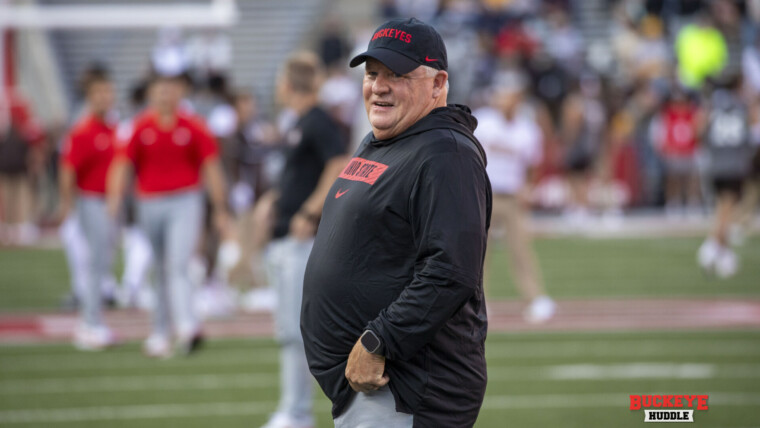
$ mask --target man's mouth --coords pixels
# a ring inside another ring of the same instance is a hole
[[[373,102],[373,105],[379,107],[393,107],[394,105],[393,103],[381,101],[380,101]]]

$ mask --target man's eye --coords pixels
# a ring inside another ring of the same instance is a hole
[[[397,73],[393,73],[393,77],[397,79],[403,77],[403,75]]]

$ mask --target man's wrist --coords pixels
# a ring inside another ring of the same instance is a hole
[[[371,330],[365,330],[360,339],[361,344],[367,352],[372,354],[377,355],[383,356],[385,347],[382,340],[376,333]]]

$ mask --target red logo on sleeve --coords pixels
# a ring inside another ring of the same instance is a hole
[[[360,181],[368,184],[373,185],[377,180],[385,171],[388,167],[388,165],[356,157],[351,160],[339,176],[341,178],[353,181]]]

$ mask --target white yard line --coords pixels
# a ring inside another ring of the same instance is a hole
[[[610,342],[595,340],[565,341],[564,340],[515,343],[503,342],[487,344],[486,348],[489,361],[495,360],[525,358],[546,358],[555,359],[559,357],[609,357],[652,358],[667,356],[760,356],[760,345],[758,341],[740,339],[710,340],[699,340],[692,338],[634,338],[616,339]],[[24,354],[0,355],[0,371],[5,373],[26,372],[75,371],[97,369],[112,370],[142,368],[150,368],[149,364],[136,358],[134,354],[120,353],[104,354],[107,358],[98,359],[96,355],[88,355],[84,359],[81,354],[51,355],[41,355],[37,352]],[[267,347],[262,349],[216,351],[219,355],[212,359],[196,361],[193,364],[203,367],[238,366],[269,364],[274,364],[277,360],[279,352],[277,348]],[[172,364],[171,360],[157,364]]]
[[[633,362],[617,364],[583,364],[540,366],[500,367],[489,369],[488,374],[489,381],[496,382],[522,381],[529,380],[568,381],[582,380],[589,381],[666,379],[670,380],[705,379],[753,379],[760,378],[760,365],[739,363],[735,364],[674,363],[648,362]]]
[[[147,369],[154,367],[167,367],[180,360],[179,356],[176,360],[158,361],[141,360],[137,349],[134,354],[103,354],[103,359],[97,359],[95,355],[88,355],[84,359],[80,354],[61,356],[44,356],[36,355],[16,358],[16,356],[8,357],[0,356],[0,373],[54,372],[92,370]],[[269,348],[260,350],[232,351],[219,352],[214,358],[193,360],[193,367],[248,366],[253,367],[263,364],[276,364],[279,353],[278,350]]]
[[[168,375],[146,376],[117,376],[69,379],[51,379],[8,381],[0,383],[0,395],[75,393],[118,392],[129,391],[170,390],[202,390],[225,389],[264,388],[276,388],[278,381],[277,373],[266,374],[236,373],[221,375],[206,374],[202,375]]]
[[[274,369],[270,372],[248,372],[221,374],[205,374],[120,376],[32,379],[4,381],[0,383],[0,395],[70,394],[74,393],[85,394],[111,392],[160,390],[165,391],[276,388],[278,372]],[[648,361],[620,364],[584,364],[566,365],[493,367],[487,372],[491,383],[530,381],[543,381],[556,382],[579,381],[647,380],[656,379],[678,380],[709,379],[755,379],[760,377],[760,365],[754,364],[653,363]]]
[[[222,402],[218,403],[198,403],[139,405],[19,410],[0,411],[0,424],[4,426],[10,424],[41,424],[99,421],[207,417],[219,417],[261,415],[271,413],[276,406],[275,402]],[[611,394],[543,395],[499,395],[486,397],[483,404],[483,410],[581,408],[619,407],[622,413],[628,411],[628,393],[609,393]],[[760,394],[751,394],[728,392],[710,393],[709,402],[711,406],[760,406]],[[323,413],[329,410],[320,408],[316,412]]]
[[[619,356],[638,357],[668,355],[680,355],[729,356],[760,355],[760,345],[759,341],[743,340],[730,341],[716,345],[715,341],[703,340],[674,340],[662,338],[658,339],[640,339],[641,343],[633,344],[634,340],[614,341],[597,341],[550,342],[532,342],[528,344],[518,344],[502,343],[486,345],[487,358],[492,359],[527,358],[550,358],[584,356]]]

